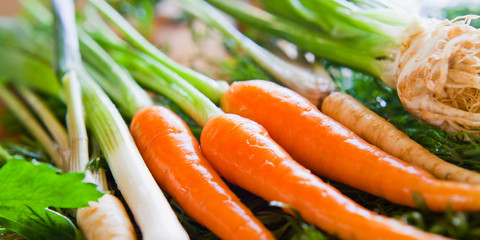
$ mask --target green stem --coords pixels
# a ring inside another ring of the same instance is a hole
[[[68,159],[70,152],[70,147],[68,135],[64,127],[51,111],[35,93],[28,88],[23,86],[18,86],[17,88],[19,92],[39,118],[46,127],[46,128],[52,136],[55,141],[58,145],[61,152],[64,157],[64,159]]]
[[[375,58],[384,54],[385,50],[383,46],[378,49],[370,44],[366,45],[362,42],[358,43],[349,39],[343,40],[334,38],[319,32],[315,32],[294,22],[270,14],[260,9],[243,2],[232,0],[208,0],[208,2],[239,20],[260,28],[280,37],[284,38],[296,44],[302,48],[312,52],[318,56],[331,60],[340,64],[348,66],[377,77],[380,77],[382,70],[382,63]]]
[[[51,156],[55,164],[61,169],[65,169],[65,163],[63,157],[59,152],[56,146],[57,146],[42,126],[37,120],[30,112],[26,106],[3,84],[0,84],[0,98],[4,100],[7,106],[11,111],[22,123],[29,131],[35,139],[39,141],[45,149],[47,153]]]
[[[55,23],[55,38],[57,58],[56,61],[59,74],[64,88],[67,108],[67,126],[71,149],[68,170],[73,171],[79,171],[83,172],[89,160],[88,149],[88,140],[84,117],[82,100],[81,95],[81,87],[77,77],[77,71],[82,69],[82,64],[79,49],[75,18],[75,11],[73,1],[59,0],[52,0]]]
[[[36,23],[41,25],[44,26],[49,26],[51,23],[53,19],[52,20],[52,15],[48,10],[42,3],[37,0],[23,0],[19,2],[21,2],[24,14],[22,14],[28,16],[26,17],[31,17]]]
[[[65,75],[62,80],[66,95],[67,115],[66,117],[67,121],[67,126],[69,134],[71,151],[68,171],[73,172],[84,172],[89,161],[88,148],[88,137],[84,118],[83,105],[81,95],[81,87],[78,81],[76,72],[72,72],[72,73]]]
[[[216,81],[202,74],[180,64],[171,59],[147,40],[127,21],[114,9],[103,0],[88,0],[94,6],[121,31],[130,42],[134,45],[174,71],[183,78],[192,84],[193,86],[201,91],[216,103],[220,101],[219,97],[228,87],[228,83],[221,81]]]
[[[123,108],[125,115],[131,118],[138,110],[144,107],[153,105],[153,103],[148,95],[131,77],[128,73],[121,68],[99,44],[84,32],[80,30],[79,37],[82,55],[86,61],[98,71],[102,73],[105,77],[95,79],[117,104]]]
[[[68,1],[62,0],[54,0],[54,5],[67,4],[71,8],[60,11],[56,8],[55,15],[58,20],[56,27],[58,32],[56,41],[57,53],[66,53],[58,58],[60,69],[68,73],[75,73],[64,78],[65,88],[72,91],[72,95],[66,95],[74,100],[73,104],[78,103],[77,98],[81,96],[79,103],[84,103],[87,124],[95,137],[107,160],[110,169],[119,189],[129,206],[141,230],[144,239],[155,239],[161,236],[166,239],[188,239],[188,236],[176,217],[168,202],[149,171],[133,140],[125,121],[111,101],[86,72],[81,61],[76,57],[80,55],[74,19],[73,0]],[[67,100],[67,106],[75,111],[75,120],[80,120],[77,110],[79,105],[69,105]],[[73,85],[77,83],[75,72],[79,76],[81,87]],[[81,90],[81,94],[73,93],[74,90]],[[72,121],[74,127],[78,127],[76,122]],[[84,135],[76,135],[78,140]],[[71,130],[81,130],[78,128],[74,128]]]
[[[8,160],[12,158],[12,157],[0,144],[0,167],[4,165]]]
[[[47,94],[62,98],[61,90],[60,92],[61,87],[54,73],[48,64],[15,48],[6,48],[0,45],[0,56],[9,56],[0,58],[0,75],[4,76],[8,79],[14,80],[16,84],[27,85],[35,88],[35,89]]]
[[[137,80],[144,86],[166,96],[177,104],[193,118],[200,126],[204,126],[208,120],[215,116],[219,115],[223,113],[217,106],[198,90],[170,69],[157,61],[148,55],[138,51],[134,51],[130,52],[124,52],[112,55],[117,57],[116,59],[127,67]]]
[[[222,15],[214,8],[203,0],[179,0],[178,3],[187,11],[195,15],[207,23],[216,27],[226,35],[234,39],[241,48],[245,51],[259,64],[274,76],[278,80],[287,86],[305,97],[315,104],[317,104],[332,91],[335,90],[335,85],[326,72],[322,71],[313,72],[301,67],[285,61],[266,50],[244,35],[239,31]]]
[[[80,75],[82,87],[82,96],[85,107],[87,124],[93,134],[106,158],[110,169],[119,189],[129,206],[140,228],[145,239],[151,239],[161,236],[170,239],[187,239],[187,236],[160,189],[147,168],[130,134],[128,127],[120,114],[114,105],[106,95],[84,71]]]

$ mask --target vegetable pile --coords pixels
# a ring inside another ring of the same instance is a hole
[[[264,10],[236,1],[170,0],[172,4],[220,31],[232,56],[221,67],[231,80],[221,81],[179,64],[142,35],[153,30],[154,1],[119,1],[91,0],[76,9],[73,0],[23,1],[24,11],[16,18],[0,18],[0,99],[8,109],[1,118],[0,124],[18,131],[0,132],[10,140],[0,142],[0,238],[55,239],[290,239],[480,239],[480,142],[475,128],[476,71],[477,29],[468,25],[474,16],[443,22],[410,14],[388,1],[281,1],[260,1]],[[283,58],[278,36],[294,42],[299,52],[312,51],[317,59],[306,62]],[[240,31],[207,1],[252,26]],[[125,13],[135,13],[135,19],[129,22],[114,7]],[[420,99],[423,105],[419,111],[410,105]],[[180,24],[194,19],[184,15]],[[441,42],[432,45],[424,40]],[[430,125],[417,121],[418,116]]]
[[[324,1],[320,3],[314,0],[288,1],[274,1],[264,0],[260,1],[267,12],[238,0],[207,0],[211,3],[240,20],[256,26],[293,42],[317,55],[382,79],[385,84],[396,89],[403,104],[410,113],[428,123],[450,132],[466,131],[478,133],[478,74],[478,53],[480,45],[478,41],[479,30],[469,25],[476,16],[467,16],[443,21],[419,16],[412,12],[400,7],[393,1]]]

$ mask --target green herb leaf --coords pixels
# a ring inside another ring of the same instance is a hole
[[[58,174],[59,170],[48,164],[36,162],[28,162],[22,158],[11,158],[0,170],[0,187],[2,190],[0,197],[0,225],[18,233],[30,239],[81,239],[82,237],[80,233],[73,223],[66,217],[47,207],[66,208],[76,208],[88,206],[88,201],[95,201],[104,194],[97,190],[95,185],[90,183],[83,183],[84,173],[78,173]]]

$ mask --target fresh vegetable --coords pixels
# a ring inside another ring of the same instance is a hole
[[[297,161],[317,174],[384,198],[396,203],[414,207],[416,198],[421,198],[430,210],[443,211],[450,208],[456,211],[479,211],[480,186],[462,183],[437,180],[431,175],[417,167],[413,166],[391,156],[366,142],[351,131],[320,112],[315,106],[299,95],[288,89],[266,81],[253,81],[234,83],[224,95],[221,102],[223,108],[226,112],[238,114],[253,120],[264,126],[272,137],[276,141]]]
[[[276,56],[258,45],[239,31],[223,16],[211,6],[200,1],[189,0],[176,1],[185,10],[199,17],[207,23],[216,27],[220,30],[227,36],[235,40],[237,44],[259,64],[269,72],[279,81],[317,105],[321,102],[326,95],[336,88],[334,84],[325,71],[318,71],[314,72],[305,68],[287,62]]]
[[[476,227],[478,220],[476,214],[454,213],[448,211],[445,213],[434,213],[422,210],[417,211],[388,202],[384,200],[334,182],[330,182],[333,186],[337,187],[361,204],[377,212],[391,216],[395,216],[407,222],[420,228],[456,238],[463,239],[476,239]],[[301,219],[286,215],[274,207],[269,207],[267,202],[251,194],[236,187],[232,186],[232,188],[253,211],[274,233],[280,239],[291,239],[292,236],[300,238],[321,239],[325,237],[320,238],[319,230],[312,227],[302,222]],[[189,218],[171,200],[171,203],[178,215],[182,223],[188,231],[192,238],[212,239],[213,235]],[[455,134],[451,136],[447,135],[447,139],[448,147],[440,147],[436,149],[428,144],[430,150],[442,154],[451,154],[448,159],[455,161],[462,161],[465,156],[472,156],[473,152],[468,150],[464,154],[465,146],[460,146],[454,150],[450,149]],[[393,122],[403,130],[406,130],[409,135],[419,139],[419,136],[412,132],[416,131],[423,131],[424,125],[411,125],[412,121],[408,118],[402,118],[402,116],[394,115]],[[378,112],[390,110],[390,102],[384,104],[382,99],[391,99],[385,97],[373,99],[366,97],[366,101],[369,107],[377,108]],[[436,145],[444,141],[441,139],[445,136],[443,132],[436,130],[437,136],[433,136],[431,142]],[[161,99],[161,104],[166,104],[176,110],[179,107],[160,96],[156,96],[156,100]],[[471,167],[476,167],[475,163],[468,158],[465,158],[466,161],[459,163]],[[141,71],[147,76],[156,76],[150,71]],[[238,75],[242,74],[247,75],[253,73],[244,71],[237,74]],[[359,91],[355,96],[364,94],[369,91]],[[240,79],[262,79],[264,78],[246,77]],[[198,126],[193,125],[195,132],[199,133]],[[326,236],[325,239],[335,239],[335,236]],[[9,66],[15,66],[19,63],[13,62]],[[245,68],[250,72],[251,67]],[[457,136],[471,136],[466,134]],[[386,117],[390,118],[388,115],[381,114]],[[370,89],[367,84],[365,89]],[[187,121],[190,125],[192,121]],[[457,147],[455,142],[453,147]],[[149,79],[145,76],[145,80]],[[121,109],[121,105],[117,106]],[[401,122],[405,120],[409,122]]]
[[[144,163],[129,133],[128,128],[120,114],[108,98],[96,84],[89,77],[81,67],[76,71],[78,72],[82,90],[82,99],[85,108],[87,125],[97,140],[99,145],[107,160],[112,174],[116,181],[118,189],[122,192],[123,197],[129,206],[142,233],[144,239],[156,238],[158,236],[164,236],[179,239],[188,239],[187,235],[180,225],[177,219]],[[42,55],[38,56],[36,52],[23,52],[18,55],[22,55],[28,54],[32,57],[48,63],[49,59],[44,58]],[[47,66],[42,65],[44,71],[47,72],[52,70]],[[24,79],[28,83],[34,79]],[[51,91],[57,96],[59,92]],[[65,46],[60,45],[56,45],[61,48]]]
[[[25,126],[36,140],[41,143],[43,147],[50,156],[53,161],[57,167],[61,168],[65,167],[65,160],[53,140],[36,119],[34,115],[30,113],[20,100],[6,87],[4,83],[0,83],[0,97],[12,111],[21,122],[26,123]]]
[[[243,178],[247,184],[241,183],[242,187],[249,189],[246,185],[258,184],[266,179],[255,179],[255,176],[259,166],[273,167],[266,172],[279,174],[278,178],[270,178],[271,183],[283,179],[282,172],[283,168],[294,165],[289,171],[298,171],[305,178],[299,181],[293,181],[287,178],[286,182],[291,182],[291,189],[303,189],[303,183],[309,179],[314,179],[321,184],[305,188],[318,193],[315,200],[319,202],[321,198],[332,200],[340,206],[351,201],[342,195],[330,194],[339,192],[322,182],[308,171],[293,161],[286,152],[269,138],[263,129],[261,134],[255,134],[259,126],[247,119],[238,116],[223,114],[209,104],[199,104],[203,109],[188,108],[183,109],[192,116],[200,126],[205,124],[206,128],[202,131],[201,140],[202,153],[210,152],[207,158],[211,161],[210,157],[215,158],[214,154],[219,152],[217,148],[218,144],[227,142],[232,143],[225,152],[229,151],[229,160],[237,165],[225,168],[220,164],[215,164],[215,169],[220,172],[222,176],[228,178],[235,184],[240,184],[236,179],[232,180],[229,175],[233,169],[239,170],[244,173]],[[330,212],[330,207],[326,209],[322,207],[315,213],[310,212],[311,203],[306,208],[299,203],[292,206],[300,212],[310,222],[321,228],[324,228],[331,233],[338,234],[345,238],[354,238],[363,234],[364,229],[358,228],[351,228],[349,224],[331,225],[321,219],[329,218],[330,214],[338,216],[336,211]],[[163,84],[163,86],[174,86],[176,90],[183,93],[172,99],[180,105],[184,102],[203,103],[208,100],[200,95],[195,88],[190,88],[186,81],[178,81],[173,71],[163,71],[160,80],[167,79],[175,84]],[[399,234],[407,234],[411,231],[415,232],[411,238],[421,238],[427,236],[433,238],[440,237],[412,229],[408,226],[391,219],[387,221],[382,220],[377,222],[384,232],[375,232],[385,236]],[[356,212],[352,213],[351,218],[363,218],[366,213],[369,217],[365,221],[366,226],[376,230],[375,224],[380,218],[369,211],[355,205]],[[272,190],[279,193],[275,197],[290,204],[292,199],[297,197],[292,193],[284,192],[283,182],[279,182],[282,189]],[[268,194],[270,189],[275,189],[275,186],[269,186],[265,185],[262,192],[256,191],[254,192],[270,201],[274,200]],[[95,5],[102,13],[108,12],[109,18],[115,20],[117,17],[103,5]],[[256,163],[258,166],[249,167],[248,159],[255,159],[255,153],[264,161]],[[161,69],[152,67],[141,70],[154,76],[156,71]],[[407,233],[396,233],[398,229],[404,227]],[[289,197],[280,198],[282,192],[286,194],[293,194]],[[344,233],[342,227],[352,230]],[[207,114],[190,113],[192,110]],[[194,118],[197,116],[210,116],[206,118]],[[274,161],[276,164],[265,163],[265,161]],[[283,164],[274,165],[285,160]],[[122,26],[117,22],[118,27],[128,27]],[[207,143],[204,142],[203,138],[207,138]],[[347,207],[346,211],[351,213]],[[155,64],[147,64],[151,66]]]
[[[302,48],[319,56],[381,78],[388,86],[396,88],[403,104],[409,112],[430,124],[450,132],[466,131],[478,134],[479,116],[477,91],[478,65],[479,38],[480,30],[468,25],[477,16],[466,16],[451,20],[438,20],[417,16],[414,12],[400,8],[392,1],[362,1],[356,2],[331,0],[319,2],[314,0],[288,1],[274,1],[262,0],[263,6],[274,15],[242,2],[234,0],[207,0],[211,3],[235,17],[293,42]]]
[[[150,171],[161,187],[167,191],[188,214],[200,223],[204,225],[222,239],[274,239],[273,235],[256,219],[249,209],[245,207],[230,189],[225,184],[203,156],[198,143],[182,119],[165,107],[155,106],[142,109],[135,115],[130,126],[131,133]]]
[[[352,96],[340,92],[336,92],[328,96],[322,104],[322,112],[354,132],[362,138],[392,155],[402,160],[425,169],[437,177],[444,179],[460,181],[472,183],[480,183],[480,174],[465,169],[444,161],[434,155],[389,123],[383,118],[377,115],[357,101]]]
[[[184,124],[182,120],[167,110],[157,107],[147,107],[136,114],[131,126],[132,133],[147,165],[159,184],[172,196],[185,212],[211,230],[221,238],[256,239],[273,239],[272,234],[266,229],[262,225],[228,188],[208,164],[201,154],[198,144]],[[127,62],[142,70],[133,73],[135,77],[142,73],[145,79],[142,83],[155,89],[174,99],[180,99],[177,103],[194,114],[195,118],[201,126],[210,118],[222,113],[216,106],[173,71],[150,57],[137,51],[127,55]],[[190,188],[193,181],[198,185],[199,191],[190,191],[192,195],[177,189]],[[196,180],[186,179],[178,173],[192,177],[199,176]],[[163,133],[168,134],[173,131],[176,136],[164,135],[158,135]],[[153,68],[155,75],[147,75]],[[209,194],[208,200],[201,194]],[[185,170],[192,173],[186,175]],[[232,219],[236,219],[232,224]],[[152,119],[156,115],[156,119]]]
[[[110,20],[117,26],[119,30],[123,32],[128,40],[134,45],[147,53],[164,65],[174,70],[179,75],[190,82],[195,87],[201,90],[204,94],[218,103],[219,100],[218,95],[228,87],[227,83],[223,81],[215,81],[198,72],[183,66],[169,58],[169,57],[159,50],[138,32],[114,9],[103,0],[88,0],[91,4],[101,11],[104,16]]]
[[[89,127],[103,152],[107,160],[111,172],[119,189],[133,214],[138,225],[142,233],[143,239],[155,239],[159,236],[176,239],[188,239],[187,235],[181,226],[163,194],[148,170],[129,133],[128,128],[125,122],[118,111],[110,100],[100,88],[93,81],[87,74],[83,73],[80,77],[82,86],[82,99],[85,107],[87,127]]]
[[[24,158],[10,158],[6,164],[0,169],[0,178],[2,189],[2,193],[0,196],[0,225],[16,232],[32,240],[43,239],[83,239],[82,234],[69,219],[51,208],[76,208],[88,206],[88,202],[94,201],[104,194],[99,192],[94,184],[87,183],[83,183],[84,173],[77,173],[59,174],[57,169],[48,164],[36,162],[27,162]]]
[[[270,201],[280,201],[299,211],[305,220],[323,229],[331,234],[336,235],[343,239],[443,239],[443,237],[423,232],[396,220],[380,216],[363,208],[344,196],[337,190],[326,184],[292,159],[283,149],[270,138],[266,130],[259,125],[249,120],[236,115],[226,114],[213,118],[204,128],[201,138],[202,150],[217,171],[230,182]]]
[[[352,111],[351,106],[340,107],[333,102],[342,102],[346,96],[340,93],[329,94],[335,89],[332,79],[327,75],[313,74],[312,72],[302,71],[286,63],[260,48],[252,41],[243,35],[221,15],[221,14],[208,4],[201,0],[182,0],[180,5],[187,11],[191,12],[208,23],[215,26],[222,31],[226,35],[233,38],[251,55],[273,75],[278,79],[279,77],[293,79],[292,83],[300,83],[299,88],[290,84],[285,84],[289,87],[305,97],[315,105],[322,103],[322,108],[332,110],[323,112],[349,128],[358,135],[387,152],[405,161],[421,167],[439,178],[446,178],[454,180],[475,183],[480,182],[480,174],[466,170],[448,163],[430,153],[418,144],[399,131],[392,125],[379,117],[374,112],[369,111],[353,98],[347,103],[357,106],[356,117],[351,117]],[[316,80],[317,86],[322,86],[313,95],[301,87],[302,82],[310,83],[312,79]],[[367,125],[371,119],[376,119],[376,131],[371,131],[366,128],[360,128],[356,121],[364,120]],[[407,144],[409,151],[398,150],[399,148],[391,144],[393,138],[400,138]],[[317,66],[315,70],[326,73],[325,69]],[[387,134],[381,130],[391,129]],[[420,152],[422,157],[415,155]],[[341,114],[343,117],[336,117]],[[329,100],[324,102],[325,98]],[[273,65],[277,67],[269,67]]]
[[[70,144],[68,139],[68,135],[65,129],[62,125],[46,105],[33,91],[28,88],[23,86],[19,86],[18,90],[21,95],[39,118],[46,127],[47,130],[55,141],[58,146],[58,150],[65,160],[69,158],[70,152]]]
[[[332,75],[337,84],[342,91],[353,96],[365,106],[387,120],[411,138],[439,157],[449,162],[462,167],[476,171],[480,171],[480,162],[477,161],[480,147],[480,138],[470,133],[448,133],[439,129],[418,121],[418,120],[406,111],[398,97],[393,89],[387,87],[379,80],[361,73],[353,71],[347,68],[333,65],[327,65],[327,69]]]
[[[121,201],[111,194],[106,194],[100,198],[99,198],[97,202],[89,202],[88,207],[80,208],[77,210],[76,217],[78,225],[87,239],[137,239],[132,223]]]
[[[92,131],[107,159],[111,171],[119,188],[133,213],[136,221],[142,230],[143,239],[156,239],[160,236],[170,239],[188,239],[188,236],[181,226],[163,194],[156,184],[136,147],[125,123],[120,114],[105,94],[93,81],[84,70],[78,69],[82,90],[82,99],[85,107],[87,124]],[[79,54],[78,49],[68,49],[69,45],[62,44],[57,45],[58,48],[69,51],[75,51],[75,54]],[[78,40],[71,34],[69,37],[78,44]]]
[[[86,130],[83,105],[81,96],[82,90],[77,77],[77,71],[82,69],[82,64],[80,56],[75,24],[75,14],[73,1],[56,0],[52,0],[53,10],[55,18],[56,30],[55,41],[58,46],[62,46],[57,49],[57,70],[65,91],[67,110],[66,117],[71,150],[68,159],[68,171],[75,172],[82,172],[88,170],[84,181],[98,183],[100,189],[107,190],[105,173],[101,171],[94,172],[86,169],[89,161],[88,150],[88,139]],[[97,203],[89,203],[89,207],[78,209],[77,220],[79,226],[88,239],[110,239],[114,238],[131,239],[136,239],[134,232],[133,226],[120,200],[110,194],[106,194],[99,199]]]
[[[87,132],[85,124],[81,94],[81,87],[77,77],[77,69],[81,68],[81,57],[79,51],[78,43],[75,25],[75,13],[74,6],[72,1],[56,0],[52,0],[52,4],[55,21],[55,45],[65,46],[56,49],[56,68],[58,77],[62,83],[64,90],[67,109],[66,116],[67,127],[70,144],[70,151],[64,171],[83,171],[89,161]]]
[[[114,236],[121,237],[125,239],[135,239],[133,232],[133,227],[127,215],[123,206],[118,199],[109,194],[105,194],[96,202],[92,201],[88,203],[93,207],[78,208],[77,222],[85,236],[89,239],[95,239],[91,237],[98,237],[103,238],[107,236]],[[15,109],[15,112],[21,116],[30,116],[19,120],[32,131],[36,133],[34,137],[42,136],[38,139],[48,139],[56,145],[67,145],[70,150],[68,142],[59,142],[63,139],[67,139],[65,130],[51,112],[34,93],[25,88],[21,88],[22,95],[26,96],[30,105],[32,100],[35,100],[34,104],[36,111],[49,131],[54,133],[55,142],[49,137],[45,130],[42,129],[40,124],[29,112],[26,107],[21,104],[20,100],[11,95],[7,94],[7,104],[10,108]],[[86,181],[98,184],[98,189],[103,190],[107,190],[104,172],[98,171],[93,173],[87,170],[84,181]],[[75,162],[69,155],[71,151],[61,154],[67,162],[64,171],[78,172],[82,172],[86,170],[86,164],[79,167],[80,161]]]

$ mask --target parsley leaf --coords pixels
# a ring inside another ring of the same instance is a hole
[[[84,175],[83,173],[77,173],[59,174],[57,169],[48,164],[36,162],[36,161],[29,162],[22,158],[11,158],[0,170],[0,225],[18,233],[26,237],[31,240],[40,239],[82,239],[81,233],[68,218],[51,209],[51,207],[60,208],[76,208],[88,206],[88,201],[95,201],[104,194],[97,190],[94,184],[82,182]]]

